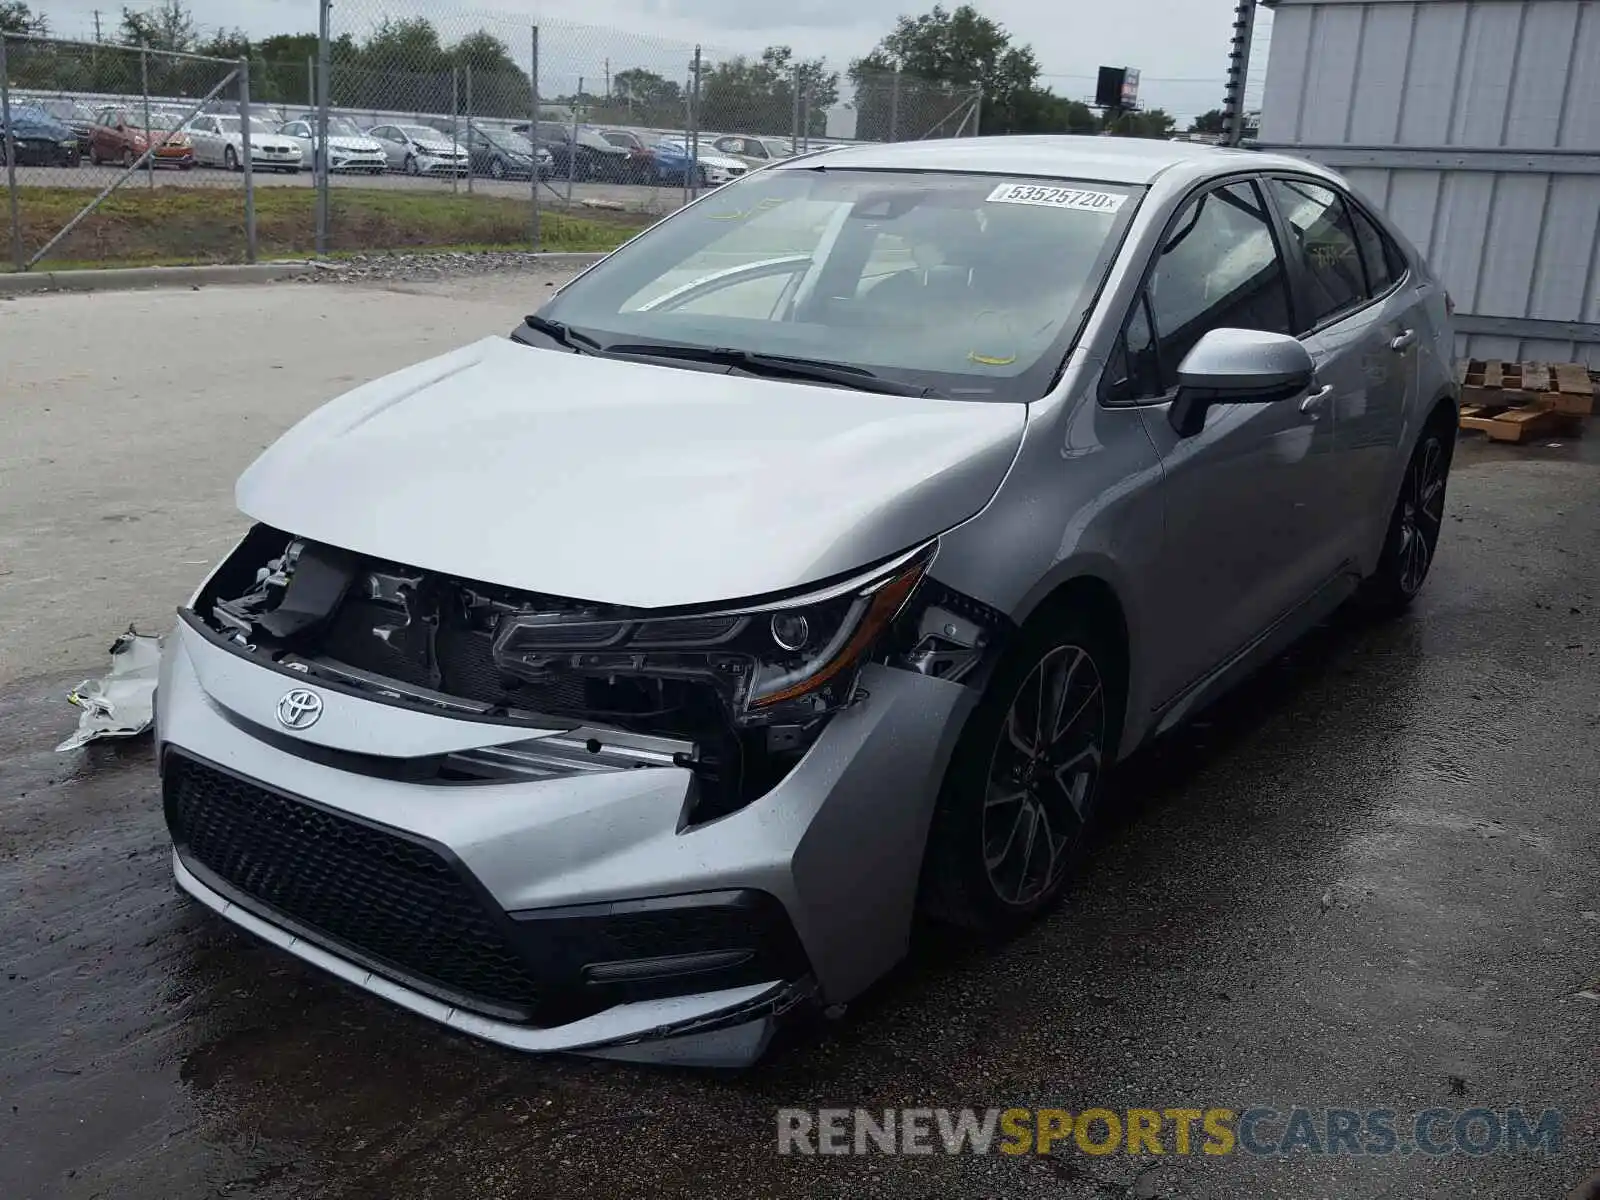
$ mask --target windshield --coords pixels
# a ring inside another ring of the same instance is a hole
[[[413,140],[420,141],[445,142],[449,141],[448,135],[442,133],[437,130],[421,126],[409,125],[400,127],[403,133]]]
[[[330,117],[328,124],[328,132],[329,136],[360,138],[366,138],[364,131],[348,118],[342,118]],[[312,128],[315,132],[316,125],[313,117]]]
[[[12,105],[11,110],[11,117],[13,124],[19,125],[56,124],[55,119],[42,109],[37,107],[21,105]]]
[[[223,117],[218,119],[219,128],[224,133],[239,133],[242,126],[242,119],[235,117]],[[267,135],[276,132],[270,125],[253,117],[250,121],[250,130],[253,135]]]
[[[1032,401],[1046,392],[1101,282],[1136,206],[1139,188],[983,175],[814,169],[767,170],[728,186],[662,223],[573,282],[539,313],[599,341],[733,349],[842,363],[958,398]]]
[[[499,131],[488,131],[480,130],[479,132],[484,141],[490,145],[509,152],[517,154],[531,155],[534,151],[531,143],[518,134]]]
[[[178,130],[183,123],[183,118],[185,114],[152,110],[149,115],[148,122],[143,127],[151,131],[171,131]],[[142,119],[142,113],[134,113],[135,123]]]

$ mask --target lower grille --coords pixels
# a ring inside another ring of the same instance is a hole
[[[457,867],[425,845],[280,794],[174,753],[164,769],[165,810],[174,841],[181,853],[262,906],[334,944],[333,949],[356,953],[422,990],[442,991],[451,1001],[503,1018],[532,1020],[541,990],[523,961],[496,926],[501,917],[488,911]]]

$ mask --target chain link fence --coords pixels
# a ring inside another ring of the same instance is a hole
[[[74,42],[9,33],[0,35],[0,160],[4,165],[8,259],[13,269],[104,263],[250,260],[254,256],[253,164],[273,147],[258,144],[255,156],[246,145],[251,132],[273,127],[250,116],[249,63],[133,47]],[[200,169],[226,161],[235,168],[226,173]]]
[[[265,58],[260,45],[240,60],[16,34],[5,36],[0,98],[15,109],[3,139],[12,266],[179,261],[253,261],[256,254],[363,253],[422,248],[604,249],[695,197],[778,160],[845,142],[976,136],[983,102],[976,90],[796,56],[785,46],[744,53],[611,28],[421,8],[407,16],[367,0],[321,5],[319,37],[289,38],[315,55]]]

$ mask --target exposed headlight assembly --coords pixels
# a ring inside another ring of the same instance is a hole
[[[818,591],[767,603],[660,618],[615,617],[599,611],[527,612],[505,617],[492,644],[496,666],[513,675],[539,681],[561,673],[594,676],[635,676],[708,683],[718,691],[735,725],[747,728],[779,723],[802,723],[846,705],[852,696],[859,670],[921,583],[938,548],[935,540],[872,571]]]

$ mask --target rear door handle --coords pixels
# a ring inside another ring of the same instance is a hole
[[[1301,402],[1299,407],[1301,412],[1305,414],[1313,414],[1320,411],[1325,401],[1332,396],[1334,389],[1332,385],[1324,385],[1316,391],[1309,394]]]
[[[1392,350],[1396,352],[1403,352],[1416,342],[1416,333],[1414,329],[1407,329],[1391,341],[1390,345]]]

